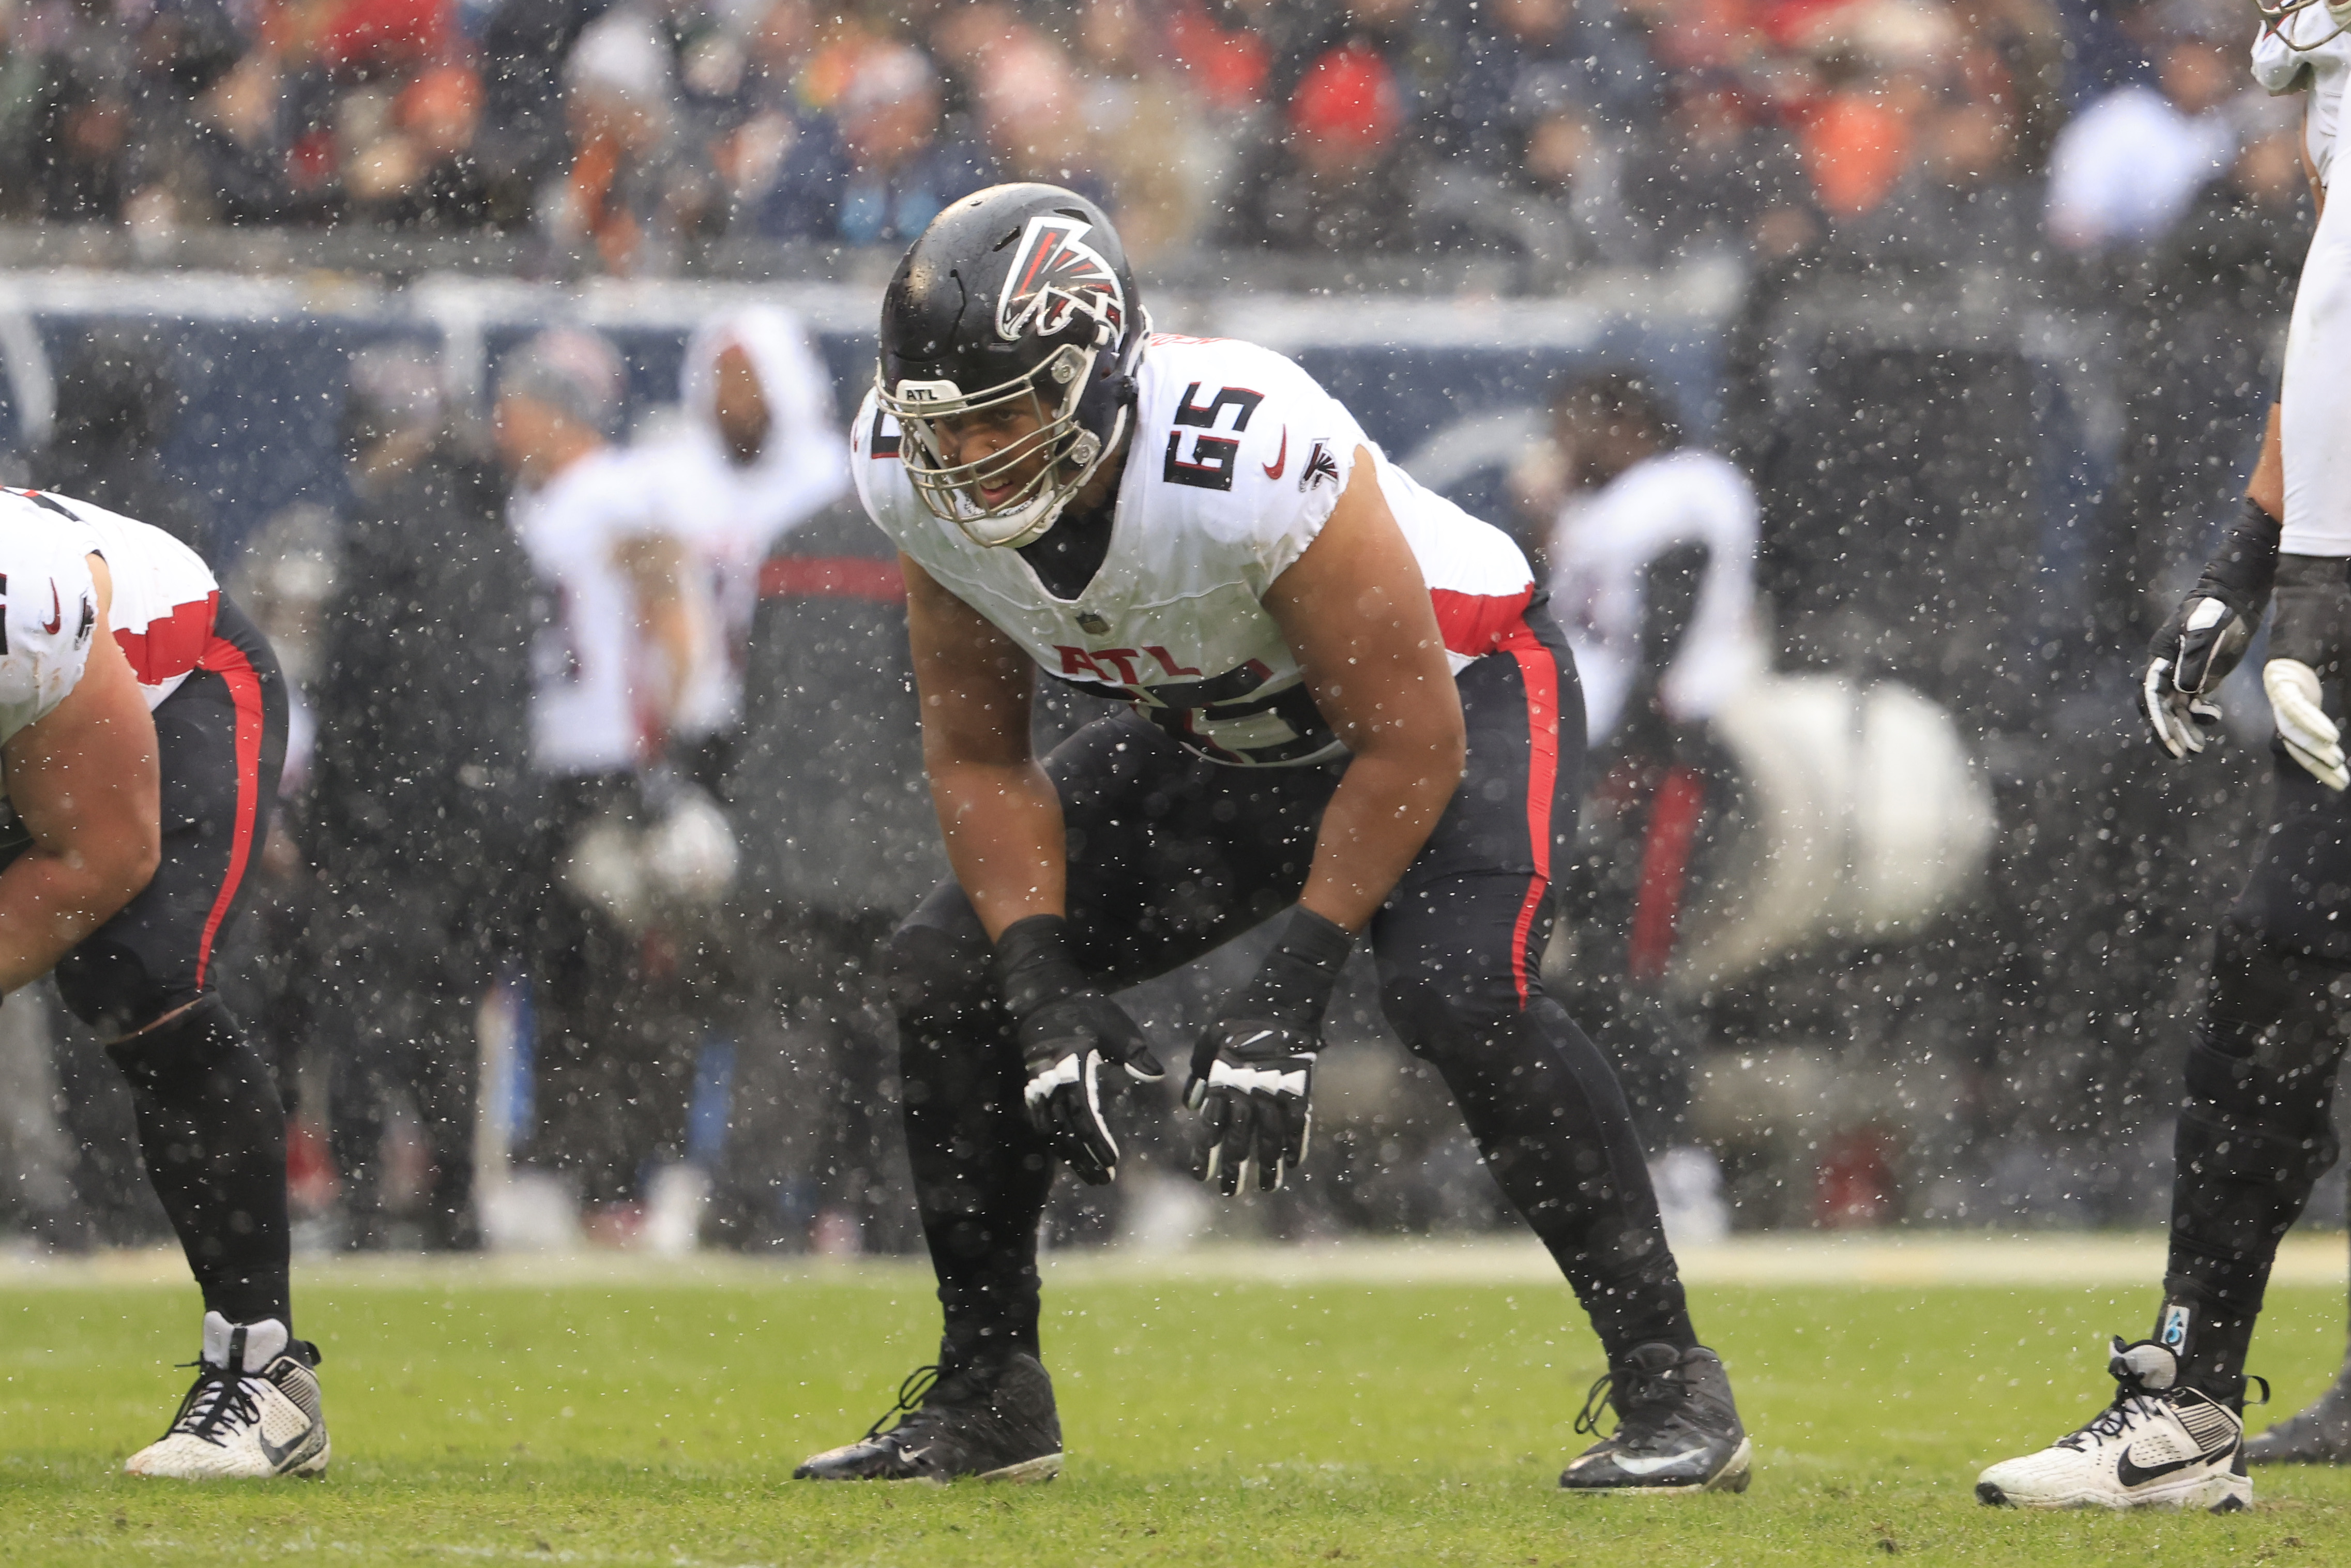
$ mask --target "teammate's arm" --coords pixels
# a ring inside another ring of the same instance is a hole
[[[901,554],[925,760],[950,864],[992,941],[1024,917],[1065,914],[1066,842],[1058,795],[1034,757],[1030,742],[1032,665],[1018,644],[938,583],[913,559]]]
[[[111,579],[101,557],[89,556],[99,611],[84,673],[61,704],[0,747],[9,797],[34,843],[0,874],[0,993],[12,992],[37,978],[146,888],[161,858],[160,774],[156,730],[136,678],[110,629]]]
[[[1298,658],[1317,708],[1353,755],[1325,811],[1301,904],[1351,933],[1365,925],[1424,845],[1463,777],[1467,741],[1462,713],[1428,589],[1377,484],[1373,457],[1359,447],[1349,484],[1320,535],[1270,588],[1263,601]]]

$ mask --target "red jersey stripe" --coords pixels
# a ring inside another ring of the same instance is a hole
[[[214,589],[204,600],[176,604],[167,617],[151,621],[142,630],[117,629],[113,634],[141,685],[154,686],[191,672],[203,661],[212,641],[220,592]]]
[[[1499,650],[1513,635],[1524,630],[1522,617],[1536,593],[1531,583],[1510,595],[1476,594],[1433,587],[1429,591],[1446,648],[1453,653],[1472,659]]]
[[[200,667],[220,674],[229,689],[234,707],[237,798],[229,859],[223,883],[208,914],[200,939],[195,978],[199,991],[204,988],[216,936],[234,904],[253,852],[262,803],[259,787],[259,768],[265,737],[265,714],[261,678],[244,652],[229,640],[209,636],[190,668]]]

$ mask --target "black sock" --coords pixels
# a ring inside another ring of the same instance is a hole
[[[1588,1314],[1612,1363],[1637,1345],[1662,1342],[1684,1351],[1698,1344],[1625,1096],[1599,1050],[1555,1002],[1538,996],[1527,1009],[1488,1024],[1473,1038],[1437,1041],[1429,1035],[1459,1033],[1467,1020],[1439,1013],[1416,1030],[1415,1049],[1437,1065],[1497,1182],[1556,1260]]]
[[[131,1085],[140,1142],[151,1181],[182,1244],[207,1308],[239,1324],[276,1318],[291,1331],[285,1114],[269,1064],[216,996],[207,996],[169,1022],[107,1048]]]

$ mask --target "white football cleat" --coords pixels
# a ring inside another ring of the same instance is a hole
[[[1994,1465],[1982,1472],[1976,1488],[1980,1500],[1990,1505],[2040,1509],[2100,1507],[2116,1510],[2145,1507],[2234,1511],[2251,1506],[2252,1487],[2242,1465],[2242,1416],[2198,1390],[2176,1386],[2178,1362],[2172,1350],[2151,1341],[2127,1345],[2117,1336],[2107,1368],[2119,1385],[2114,1402],[2092,1422],[2039,1452]]]
[[[206,1312],[204,1322],[204,1344],[196,1378],[164,1436],[126,1460],[129,1474],[187,1479],[316,1476],[325,1471],[330,1449],[322,1413],[319,1385],[312,1368],[319,1357],[315,1346],[291,1340],[287,1327],[273,1319],[248,1325],[233,1324],[218,1312]]]

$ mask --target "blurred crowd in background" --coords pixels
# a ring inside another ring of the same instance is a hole
[[[718,245],[768,243],[758,277],[840,277],[821,251],[887,261],[955,196],[1007,177],[1072,184],[1113,211],[1155,313],[1189,331],[1230,288],[1342,295],[1373,329],[1389,289],[1515,287],[1570,317],[1611,287],[1632,332],[1448,349],[1442,323],[1399,345],[1345,336],[1295,350],[1367,418],[1427,435],[1413,471],[1518,537],[1578,629],[1596,737],[1582,852],[1545,977],[1620,1063],[1675,1227],[2134,1220],[2159,1211],[2179,1027],[2256,808],[2265,711],[2257,689],[2227,697],[2241,743],[2183,769],[2154,763],[2129,706],[2145,639],[2176,602],[2251,460],[2309,225],[2294,105],[2248,88],[2249,12],[2216,0],[909,0],[823,7],[780,0],[0,0],[0,226],[502,235],[525,276],[693,274]],[[913,1245],[877,945],[943,870],[919,762],[894,561],[842,492],[842,428],[871,349],[823,369],[790,314],[763,307],[712,317],[651,410],[611,343],[576,328],[496,342],[455,369],[415,343],[334,350],[341,472],[266,517],[245,496],[275,454],[247,432],[206,488],[167,468],[190,348],[127,277],[117,305],[47,321],[56,406],[34,421],[18,340],[0,335],[22,445],[0,474],[121,509],[201,542],[305,694],[284,821],[235,1004],[281,1051],[308,1240],[359,1247],[571,1244],[843,1250]],[[1179,1239],[1205,1228],[1297,1235],[1508,1223],[1470,1145],[1359,985],[1336,1009],[1305,1178],[1266,1203],[1215,1207],[1155,1156],[1178,1110],[1148,1093],[1127,1107],[1139,1154],[1115,1190],[1063,1193],[1055,1236]],[[160,1236],[115,1084],[91,1045],[28,997],[0,1011],[0,1121],[19,1222],[63,1245]],[[1246,943],[1135,1001],[1165,1059],[1180,1061],[1205,1001],[1249,972]],[[609,685],[611,628],[637,662],[617,710],[549,717],[549,695]],[[266,354],[208,366],[210,399],[278,400]],[[1703,257],[1733,261],[1729,301],[1689,307]],[[1048,706],[1041,741],[1087,717],[1071,698]]]
[[[674,273],[721,236],[854,247],[902,246],[955,196],[1005,179],[1050,179],[1102,202],[1144,267],[1200,246],[1350,255],[1511,254],[1535,284],[1591,265],[1655,265],[1698,248],[1772,258],[1929,227],[1986,252],[2094,256],[2159,244],[2216,179],[2290,204],[2297,176],[2289,115],[2246,85],[2250,13],[2223,0],[0,0],[0,217],[123,225],[151,235],[224,224],[528,234],[617,274]]]

